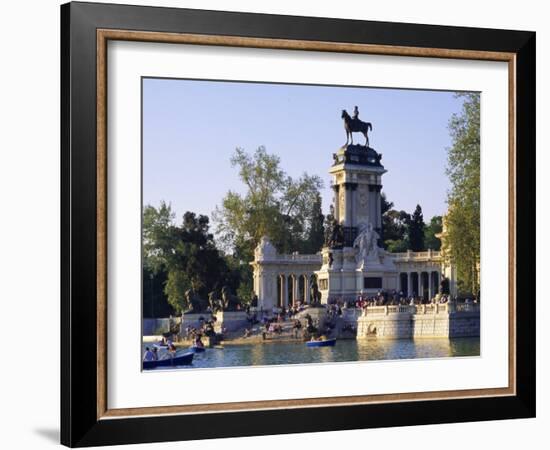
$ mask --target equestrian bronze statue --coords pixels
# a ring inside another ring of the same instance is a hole
[[[346,141],[345,145],[347,145],[351,137],[351,144],[353,144],[353,134],[351,133],[357,132],[361,133],[365,136],[366,142],[365,144],[368,148],[369,144],[368,131],[372,129],[372,124],[369,122],[365,122],[361,121],[358,117],[358,112],[357,107],[355,107],[354,116],[353,118],[348,114],[346,110],[342,110],[342,113],[341,117],[344,121],[344,126],[346,133]]]

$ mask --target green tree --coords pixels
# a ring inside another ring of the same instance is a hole
[[[461,112],[453,115],[449,123],[449,130],[453,145],[447,149],[447,171],[451,184],[451,188],[448,197],[448,213],[447,217],[448,233],[448,249],[453,262],[456,266],[459,289],[464,293],[476,293],[479,288],[478,270],[480,257],[480,111],[480,95],[473,93],[463,93],[456,96],[463,99],[463,104]]]
[[[153,290],[155,278],[164,279],[164,286],[163,291],[170,306],[178,313],[187,308],[185,292],[192,288],[204,297],[212,290],[221,288],[227,284],[234,290],[238,286],[237,275],[232,271],[223,255],[216,248],[213,237],[209,230],[209,220],[207,216],[186,212],[180,226],[175,225],[174,216],[169,205],[163,202],[158,209],[151,206],[144,207],[143,228],[143,242],[144,268],[146,275],[143,280],[144,296],[148,290]],[[144,306],[153,300],[148,298],[144,302]]]
[[[216,223],[216,233],[225,250],[240,260],[249,261],[253,258],[253,250],[262,236],[267,235],[280,252],[301,251],[305,242],[311,237],[313,246],[318,238],[319,209],[316,205],[322,181],[318,176],[311,176],[305,173],[296,180],[289,176],[280,168],[280,157],[268,153],[264,147],[260,147],[252,154],[248,154],[243,149],[237,148],[231,160],[232,165],[238,168],[240,178],[246,189],[244,195],[230,190],[215,211],[213,216]]]
[[[316,192],[310,206],[306,217],[307,229],[306,238],[300,252],[309,254],[316,253],[321,250],[324,243],[324,216],[322,212],[322,201],[320,193]]]
[[[425,226],[424,234],[424,238],[425,248],[434,250],[439,251],[441,247],[441,243],[440,239],[436,237],[436,234],[441,233],[442,229],[442,216],[433,216],[431,219],[429,224]]]
[[[424,231],[425,225],[424,223],[422,210],[420,205],[417,205],[414,212],[408,221],[408,232],[409,248],[413,251],[422,251],[425,249],[424,244]]]
[[[408,247],[408,229],[407,224],[410,217],[405,211],[400,211],[393,209],[394,203],[388,201],[384,193],[382,193],[381,198],[382,227],[383,247],[390,252],[399,252],[406,251]]]
[[[408,241],[403,239],[396,240],[390,239],[384,241],[384,243],[387,251],[391,253],[406,252],[408,249]]]
[[[154,274],[157,274],[166,269],[166,262],[169,255],[171,254],[175,237],[173,223],[175,215],[172,211],[171,206],[162,200],[158,209],[148,205],[143,209],[143,264],[146,269]]]
[[[143,289],[143,317],[151,318],[166,317],[175,314],[175,311],[168,302],[164,290],[167,279],[167,274],[163,269],[155,273],[144,266],[142,271]]]

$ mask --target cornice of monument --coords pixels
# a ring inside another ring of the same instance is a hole
[[[364,145],[352,144],[346,145],[345,145],[340,148],[337,152],[333,154],[334,166],[343,164],[356,166],[380,167],[383,169],[383,165],[381,164],[382,154],[379,154],[374,148]]]

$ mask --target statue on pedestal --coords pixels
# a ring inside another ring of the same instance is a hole
[[[316,281],[313,281],[310,291],[310,305],[313,306],[320,306],[321,304],[322,293],[319,291],[318,285]]]
[[[267,236],[263,236],[260,240],[254,251],[255,253],[255,258],[259,260],[260,259],[270,259],[277,255],[277,251]]]
[[[353,144],[353,132],[360,132],[365,136],[366,142],[365,144],[367,148],[369,145],[368,131],[372,129],[372,124],[369,122],[364,122],[359,119],[359,111],[357,106],[355,106],[353,114],[353,118],[348,114],[346,110],[342,110],[341,118],[344,119],[344,126],[346,133],[346,141],[345,145],[347,145],[351,137],[351,144]]]
[[[342,227],[334,215],[334,207],[332,204],[330,207],[330,211],[325,220],[326,223],[325,228],[325,246],[332,248],[341,248],[344,244],[344,235]]]
[[[224,311],[237,311],[240,305],[240,301],[237,296],[232,295],[228,286],[224,286],[222,289],[222,302]]]
[[[208,302],[212,313],[215,313],[224,309],[223,308],[222,300],[218,298],[217,293],[216,291],[211,291],[208,295]]]
[[[334,208],[334,207],[331,203],[330,207],[329,214],[328,213],[325,219],[325,234],[324,232],[325,245],[330,247],[330,243],[332,238],[333,232],[333,228],[335,223]]]
[[[192,288],[185,291],[185,298],[188,309],[183,314],[192,314],[205,312],[207,308],[206,302],[200,298],[197,292]]]
[[[379,262],[380,258],[378,243],[379,235],[370,222],[359,234],[354,241],[353,247],[358,249],[357,257],[356,258],[357,262],[362,262],[366,263],[366,261]]]

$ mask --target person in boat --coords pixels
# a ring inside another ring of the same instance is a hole
[[[201,338],[200,334],[196,339],[194,345],[196,347],[200,348],[204,348],[204,344],[201,339]]]
[[[168,353],[171,358],[175,357],[177,349],[173,343],[170,343],[168,347]]]
[[[154,361],[154,354],[150,349],[149,347],[146,347],[145,352],[143,359],[143,361]]]

